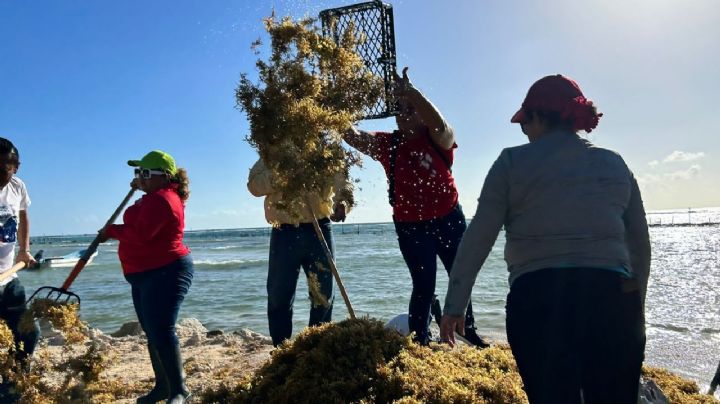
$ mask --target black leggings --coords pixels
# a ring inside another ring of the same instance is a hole
[[[409,330],[415,333],[415,340],[426,345],[431,337],[428,327],[430,322],[430,311],[435,292],[438,256],[443,264],[447,273],[451,272],[453,262],[459,245],[467,226],[464,214],[459,203],[452,211],[443,217],[419,222],[395,222],[400,250],[409,269],[412,281],[412,290],[409,305]],[[468,329],[474,327],[474,318],[471,302],[466,309],[465,325]]]
[[[639,290],[628,287],[629,281],[622,274],[608,270],[588,268],[549,268],[526,274],[515,280],[508,295],[506,324],[508,339],[519,368],[530,404],[596,403],[637,404],[639,380],[644,355],[645,339],[644,318]]]

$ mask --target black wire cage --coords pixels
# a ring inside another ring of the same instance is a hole
[[[397,115],[398,109],[392,92],[396,71],[396,56],[393,11],[392,6],[378,0],[337,8],[322,10],[319,15],[322,25],[323,35],[331,38],[338,43],[343,34],[352,24],[357,34],[362,35],[365,39],[356,50],[365,62],[366,68],[373,74],[383,79],[385,92],[375,105],[366,110],[363,119],[373,119],[384,118]]]

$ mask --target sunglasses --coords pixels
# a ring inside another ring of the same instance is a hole
[[[134,171],[135,178],[150,179],[152,175],[166,175],[165,171],[159,170],[155,170],[143,168],[135,168]]]

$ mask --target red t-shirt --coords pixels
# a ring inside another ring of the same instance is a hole
[[[171,263],[190,253],[189,249],[183,244],[184,216],[184,205],[176,191],[176,185],[171,186],[143,196],[124,212],[123,219],[124,224],[108,226],[107,235],[119,241],[118,254],[125,275],[143,272],[161,267]]]
[[[453,165],[455,144],[450,150],[444,150],[439,146],[433,147],[431,138],[428,133],[423,133],[410,140],[401,140],[398,146],[395,168],[395,205],[393,209],[394,220],[400,222],[414,222],[428,220],[445,216],[458,204],[458,194],[454,179],[448,165],[438,153],[443,153],[446,161]],[[377,154],[376,158],[383,166],[387,175],[390,175],[390,153],[393,133],[376,132],[375,138]]]

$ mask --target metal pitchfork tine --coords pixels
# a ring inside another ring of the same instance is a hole
[[[36,297],[42,299],[53,300],[62,304],[80,304],[80,297],[76,294],[68,290],[75,279],[85,266],[97,249],[100,243],[100,235],[98,234],[78,261],[69,275],[63,284],[60,288],[48,286],[44,286],[36,290],[29,298],[28,302],[32,301]],[[106,226],[113,224],[116,219],[129,201],[136,189],[131,187],[131,189],[106,223]]]

